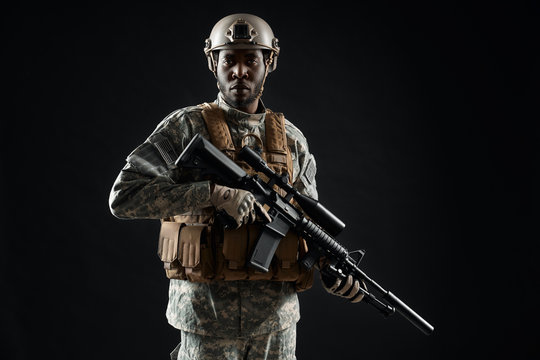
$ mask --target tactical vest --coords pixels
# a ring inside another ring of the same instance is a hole
[[[221,226],[214,225],[214,208],[207,208],[200,211],[176,216],[162,220],[159,242],[158,254],[164,263],[167,277],[173,279],[180,279],[195,282],[208,282],[214,280],[262,280],[295,282],[297,291],[309,290],[313,282],[313,270],[305,270],[297,261],[308,251],[306,242],[292,230],[281,240],[271,264],[270,270],[265,274],[246,265],[261,228],[258,224],[243,225],[238,229],[225,229]],[[261,156],[273,170],[280,174],[287,172],[291,183],[293,176],[292,157],[287,142],[284,118],[283,114],[266,109],[265,120],[265,142],[253,134],[248,134],[242,138],[240,148],[235,147],[223,110],[213,103],[199,104],[212,143],[245,170],[248,174],[254,174],[252,168],[236,157],[247,137],[252,136],[256,138],[262,151]],[[264,174],[258,173],[260,177],[266,180]]]

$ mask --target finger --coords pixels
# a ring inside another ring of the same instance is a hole
[[[252,208],[250,212],[249,224],[250,223],[256,222],[255,221],[256,219],[256,215],[255,208]]]
[[[356,297],[351,299],[351,302],[354,303],[360,302],[363,298],[364,296],[364,292],[360,290],[357,296]],[[364,281],[362,280],[360,281],[359,282],[359,286],[363,289],[367,290],[367,287]]]
[[[256,202],[255,200],[254,205],[258,210],[261,215],[268,221],[266,222],[271,222],[272,220],[268,213],[261,204],[257,201]]]
[[[238,214],[241,214],[239,215],[244,216],[245,212],[246,214],[248,210],[248,205],[244,202],[242,202],[238,207],[237,212],[238,210]]]
[[[246,224],[249,217],[249,213],[246,208],[242,208],[239,212],[238,221],[242,224]]]
[[[331,293],[335,293],[335,291],[341,284],[342,280],[340,278],[336,278],[336,282],[329,288],[328,287],[328,291],[333,292]]]
[[[349,294],[343,297],[350,299],[354,297],[358,292],[360,288],[360,283],[357,279],[356,281],[355,279],[353,287]]]
[[[245,196],[242,198],[241,202],[246,204],[247,206],[251,207],[254,202],[255,202],[255,198],[254,197],[251,193],[247,192],[246,192]]]
[[[352,287],[353,283],[353,279],[351,275],[350,274],[347,278],[346,283],[343,287],[343,288],[337,291],[336,290],[336,294],[341,296],[342,295],[345,293]]]
[[[256,202],[255,198],[252,197],[251,199],[247,199],[246,204],[247,207],[250,212],[254,207],[255,202]]]
[[[256,218],[255,209],[254,205],[256,201],[254,197],[250,194],[251,195],[249,199],[248,197],[247,208],[247,212],[249,216],[249,223],[253,223],[254,222]]]
[[[252,208],[255,201],[256,201],[254,197],[251,193],[247,192],[246,191],[246,195],[239,201],[240,205],[239,206],[243,208],[243,211],[247,212]]]
[[[356,297],[351,300],[351,303],[355,303],[359,302],[363,299],[364,295],[364,293],[363,292],[359,292]]]

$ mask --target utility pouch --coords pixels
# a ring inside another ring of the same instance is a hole
[[[297,281],[299,274],[298,254],[299,236],[293,231],[289,231],[285,237],[280,242],[275,252],[274,267],[274,278],[283,281]]]
[[[195,282],[205,282],[210,280],[213,276],[214,267],[213,252],[206,240],[209,231],[207,225],[195,225],[169,221],[162,221],[158,246],[158,255],[163,262],[167,277],[171,279],[189,280]]]
[[[206,240],[207,237],[208,225],[194,225],[188,224],[181,227],[179,239],[178,258],[180,266],[184,268],[185,275],[187,279],[193,282],[206,282],[212,277],[213,263],[211,248]]]
[[[180,266],[178,259],[179,237],[181,225],[183,225],[179,223],[166,221],[162,221],[158,245],[158,255],[162,262],[163,261],[166,272],[168,278],[185,280],[186,278],[184,268]]]
[[[223,272],[224,280],[247,280],[246,263],[248,240],[247,227],[243,226],[237,229],[223,229],[223,248],[222,252],[224,257]]]

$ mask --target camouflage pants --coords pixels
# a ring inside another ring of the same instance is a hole
[[[296,342],[296,326],[294,325],[287,329],[263,335],[247,338],[221,338],[207,336],[181,331],[181,341],[171,354],[171,360],[296,360],[295,354]]]

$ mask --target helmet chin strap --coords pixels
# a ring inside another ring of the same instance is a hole
[[[270,54],[269,58],[265,61],[265,72],[264,77],[262,81],[261,87],[259,93],[257,97],[257,100],[261,98],[264,90],[264,84],[265,82],[269,72],[269,68],[273,61],[274,52],[272,51]]]

